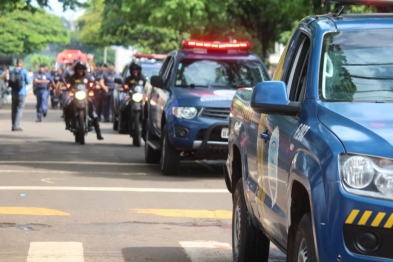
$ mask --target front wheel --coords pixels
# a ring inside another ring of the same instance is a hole
[[[253,226],[246,204],[244,194],[242,177],[238,182],[233,197],[232,231],[233,261],[238,262],[268,262],[270,241],[264,234],[262,231]]]
[[[78,140],[81,145],[84,145],[85,143],[85,120],[84,113],[85,113],[82,109],[79,113],[78,118],[78,130],[76,135],[78,136]]]
[[[134,130],[132,131],[133,143],[134,146],[139,147],[141,146],[141,139],[142,141],[141,135],[141,131],[140,116],[140,112],[137,111],[133,113],[133,122]]]
[[[312,223],[311,214],[307,212],[302,218],[299,224],[296,235],[293,253],[292,254],[292,259],[289,261],[296,262],[315,262],[316,260],[313,231],[312,228]]]
[[[164,125],[162,134],[161,139],[161,171],[162,171],[164,175],[170,175],[174,176],[178,174],[178,170],[180,161],[180,152],[176,150],[176,148],[172,145],[170,143],[166,125]]]
[[[149,130],[149,123],[148,118],[145,123],[145,128],[146,132],[145,139],[145,161],[148,163],[155,164],[159,163],[160,159],[160,151],[157,150],[157,151],[152,148],[149,144],[149,140],[151,140],[151,134]]]
[[[115,113],[113,113],[112,121],[113,125],[113,129],[114,131],[118,131],[118,130],[119,126],[118,128],[119,123],[117,118],[117,114]]]

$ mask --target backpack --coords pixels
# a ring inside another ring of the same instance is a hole
[[[13,89],[21,89],[23,86],[21,71],[23,70],[18,70],[18,71],[15,69],[11,71],[9,75],[9,87],[11,87]]]

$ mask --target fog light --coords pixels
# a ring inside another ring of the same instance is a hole
[[[369,231],[362,231],[357,234],[357,236],[355,240],[355,244],[359,251],[368,253],[373,252],[379,249],[381,245],[380,237],[377,233]]]
[[[189,134],[189,130],[186,128],[178,126],[175,126],[175,136],[178,137],[183,138],[187,138]]]

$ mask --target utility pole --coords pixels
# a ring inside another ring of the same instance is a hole
[[[104,52],[104,61],[102,62],[107,63],[107,48],[105,45]]]

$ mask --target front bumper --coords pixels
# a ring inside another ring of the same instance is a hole
[[[168,125],[168,129],[171,144],[175,146],[178,150],[185,151],[194,151],[199,154],[212,155],[217,156],[223,154],[217,159],[224,159],[227,157],[228,145],[228,138],[221,138],[221,130],[224,128],[228,128],[230,122],[225,121],[200,117],[188,120],[178,118],[172,115],[167,123],[172,123]],[[184,128],[188,130],[188,134],[187,137],[179,137],[176,131],[180,128]],[[211,159],[211,156],[207,158]]]
[[[325,182],[328,210],[328,220],[321,218],[322,214],[314,214],[314,224],[316,228],[316,239],[317,239],[320,261],[393,261],[393,206],[391,201],[368,198],[347,193],[342,187],[340,182]]]

